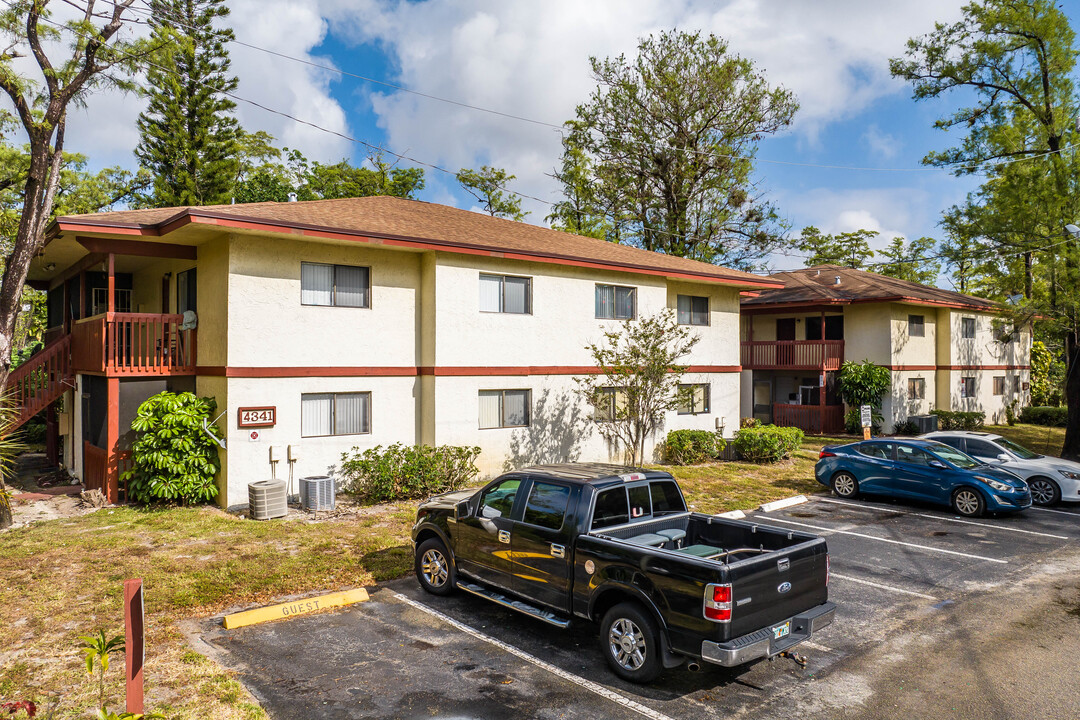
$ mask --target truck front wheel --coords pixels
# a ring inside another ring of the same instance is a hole
[[[453,591],[455,583],[455,568],[449,554],[441,540],[437,538],[430,538],[417,546],[415,558],[415,573],[422,588],[428,592],[438,595],[447,595]]]
[[[601,646],[608,663],[616,674],[626,680],[637,683],[645,683],[655,679],[662,669],[659,653],[659,633],[651,616],[636,603],[627,602],[618,604],[606,612],[601,623],[600,636]]]

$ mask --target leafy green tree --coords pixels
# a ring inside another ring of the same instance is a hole
[[[880,274],[903,280],[934,286],[941,268],[941,263],[935,258],[936,242],[933,238],[923,237],[907,242],[901,237],[895,237],[887,247],[878,253],[884,259],[874,265],[874,270]]]
[[[226,96],[237,88],[238,78],[229,74],[230,64],[226,43],[234,39],[232,30],[220,24],[230,13],[223,0],[149,0],[154,41],[162,48],[147,70],[148,107],[138,118],[140,141],[135,152],[141,164],[154,175],[152,204],[159,207],[209,205],[229,202],[238,173],[237,148],[241,130],[233,114],[235,103]]]
[[[805,227],[794,246],[800,251],[809,254],[805,262],[807,267],[826,264],[845,266],[855,269],[865,269],[868,261],[874,254],[869,245],[869,241],[877,236],[878,232],[862,229],[852,232],[831,235],[822,233],[819,229],[813,226]]]
[[[608,238],[650,250],[742,268],[752,267],[781,245],[785,227],[773,206],[757,190],[751,174],[758,140],[789,125],[798,106],[791,91],[770,87],[752,62],[729,52],[727,42],[713,35],[672,31],[641,39],[636,58],[590,59],[597,90],[576,111],[576,120],[569,122],[562,173],[556,175],[564,184],[565,205],[556,206],[561,218],[575,212],[593,217],[575,221],[579,228],[607,227]],[[593,188],[584,196],[577,167],[589,172]],[[586,163],[573,156],[579,152],[585,155]]]
[[[954,95],[965,105],[935,122],[940,129],[961,131],[957,146],[926,155],[924,163],[951,168],[957,175],[980,173],[988,177],[962,210],[970,238],[1004,260],[1020,258],[1020,265],[1001,263],[990,271],[991,281],[1026,297],[1016,312],[1041,315],[1040,331],[1062,337],[1068,369],[1065,391],[1069,416],[1062,456],[1080,459],[1080,323],[1080,247],[1063,239],[1062,224],[1080,221],[1080,163],[1076,156],[1078,101],[1074,79],[1076,60],[1075,34],[1061,8],[1051,0],[984,0],[965,5],[961,19],[951,24],[937,24],[930,34],[909,40],[906,57],[891,60],[892,74],[911,82],[917,101]]]
[[[661,426],[665,413],[675,410],[688,399],[678,390],[686,366],[678,364],[701,339],[686,326],[679,325],[672,310],[664,310],[656,315],[623,322],[619,329],[604,333],[604,341],[586,346],[597,368],[597,373],[575,378],[579,395],[594,410],[594,419],[598,432],[614,446],[624,448],[631,466],[644,462],[645,441]]]
[[[139,407],[131,426],[138,436],[132,445],[133,467],[123,475],[129,498],[137,502],[176,501],[186,504],[209,501],[219,494],[214,478],[220,467],[218,444],[222,436],[217,427],[211,424],[217,406],[214,398],[199,398],[188,392],[178,394],[162,392],[144,401]]]
[[[504,170],[484,165],[479,171],[466,168],[461,169],[455,177],[465,190],[482,203],[484,210],[494,217],[501,217],[521,222],[528,213],[521,210],[521,198],[507,189],[508,183],[517,177]]]
[[[890,391],[892,382],[890,370],[886,367],[877,365],[865,359],[862,364],[849,360],[843,363],[837,377],[838,387],[842,399],[849,407],[859,407],[863,405],[869,405],[880,408],[883,396]]]
[[[606,219],[605,214],[597,210],[600,202],[593,185],[593,171],[589,158],[581,147],[573,145],[564,137],[563,142],[564,151],[561,168],[551,175],[563,185],[563,199],[553,204],[552,213],[545,218],[552,228],[566,232],[601,239],[616,239],[611,237],[612,226]]]
[[[1057,406],[1061,404],[1062,396],[1061,392],[1063,369],[1059,361],[1043,342],[1038,340],[1033,342],[1030,355],[1031,365],[1030,379],[1031,385],[1031,405],[1036,406]]]

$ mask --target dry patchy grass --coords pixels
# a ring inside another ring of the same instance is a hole
[[[133,576],[144,579],[147,617],[147,650],[146,671],[148,707],[171,718],[261,718],[265,716],[232,675],[214,662],[190,650],[175,621],[210,615],[232,606],[261,603],[276,597],[368,584],[405,574],[412,566],[407,534],[415,513],[413,503],[401,503],[353,519],[319,523],[246,521],[210,507],[157,509],[115,508],[76,518],[39,523],[0,534],[0,638],[0,701],[62,695],[65,717],[85,717],[97,699],[77,649],[79,635],[88,635],[103,627],[108,635],[123,634],[122,581]],[[123,662],[119,658],[110,668],[110,696],[114,709],[123,703]]]
[[[1065,428],[1040,426],[1028,424],[1019,424],[1012,426],[987,426],[983,429],[989,432],[997,433],[1038,453],[1055,456],[1060,456],[1065,436]]]

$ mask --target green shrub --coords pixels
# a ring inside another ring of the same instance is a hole
[[[894,434],[912,436],[921,434],[918,424],[910,420],[906,420],[894,425]]]
[[[861,408],[855,407],[847,410],[844,417],[845,427],[845,431],[850,434],[862,434]],[[880,432],[884,420],[883,416],[877,407],[872,407],[871,414],[871,430],[872,434],[876,434]]]
[[[46,423],[35,418],[27,422],[24,426],[22,432],[22,441],[27,444],[35,445],[44,443],[46,439]]]
[[[178,393],[161,392],[140,404],[131,427],[138,435],[132,446],[133,468],[123,474],[129,500],[144,503],[160,500],[177,501],[186,504],[210,501],[219,494],[214,478],[219,469],[218,444],[210,435],[221,438],[217,427],[209,424],[216,412],[216,401],[212,398],[199,398],[190,392]]]
[[[930,413],[939,417],[939,430],[977,430],[983,427],[985,420],[985,413],[973,411],[969,412],[934,410]]]
[[[1067,425],[1068,413],[1068,407],[1037,407],[1026,407],[1022,409],[1019,416],[1020,422],[1025,423],[1045,426],[1060,427],[1064,427]]]
[[[788,458],[801,447],[804,435],[801,429],[790,427],[767,426],[743,428],[736,433],[732,443],[734,449],[742,459],[753,462],[775,462]]]
[[[754,417],[744,417],[740,419],[740,428],[745,428],[760,427],[762,424],[760,420]]]
[[[356,447],[342,454],[341,474],[345,491],[354,493],[364,500],[371,502],[385,502],[406,499],[421,499],[440,493],[459,489],[476,477],[479,471],[474,462],[481,451],[481,447],[447,446],[434,447],[425,445],[409,446],[396,443],[386,447],[380,446],[363,451]]]
[[[671,430],[665,439],[664,448],[664,456],[665,462],[675,465],[696,465],[717,457],[726,448],[726,442],[718,433],[705,430],[684,430]]]

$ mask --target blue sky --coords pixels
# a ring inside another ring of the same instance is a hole
[[[961,3],[954,0],[910,0],[904,3],[868,3],[863,0],[596,0],[586,3],[569,0],[524,1],[471,0],[411,2],[400,0],[230,0],[232,26],[242,42],[421,92],[553,124],[563,123],[594,86],[588,72],[588,56],[632,55],[639,37],[669,28],[712,32],[728,40],[730,51],[753,60],[769,81],[793,89],[803,106],[789,131],[761,142],[757,169],[762,188],[795,230],[813,224],[830,233],[866,228],[881,231],[880,246],[896,235],[940,237],[940,212],[963,198],[978,183],[919,165],[927,151],[950,146],[950,136],[931,127],[935,119],[960,100],[914,103],[908,86],[888,76],[888,58],[902,54],[906,38],[932,30],[933,22],[957,20]],[[236,45],[230,49],[242,96],[320,126],[323,131],[241,103],[237,112],[246,130],[262,129],[314,159],[363,161],[369,149],[333,134],[344,134],[449,170],[492,164],[516,173],[515,190],[553,202],[559,188],[547,175],[559,163],[559,135],[550,128],[438,102]],[[140,99],[107,94],[92,99],[69,146],[90,154],[95,164],[131,164]],[[428,168],[423,199],[471,209],[475,204],[449,175]],[[527,221],[542,224],[549,207],[526,199]],[[773,266],[780,270],[802,265],[797,258],[774,257]],[[1076,28],[1080,2],[1063,4]]]

